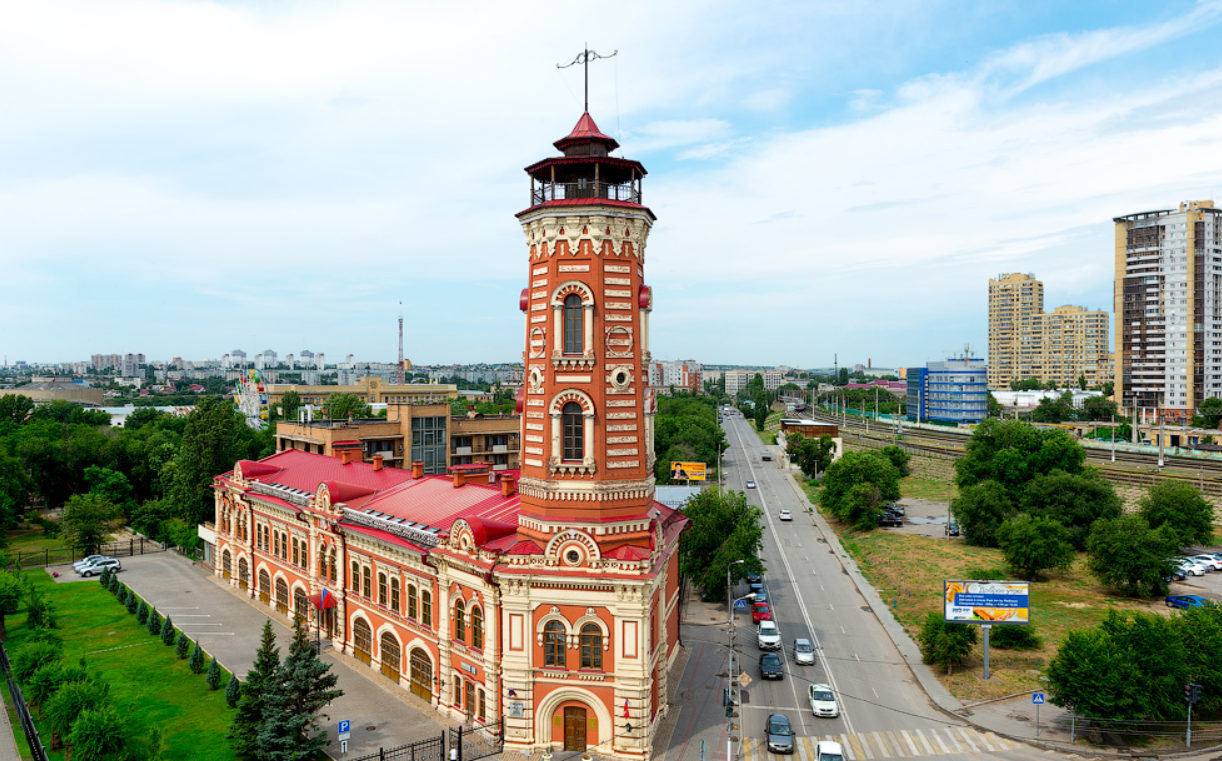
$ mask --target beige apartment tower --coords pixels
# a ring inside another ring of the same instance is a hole
[[[991,389],[1008,389],[1012,381],[1035,378],[1044,383],[1053,382],[1062,387],[1073,386],[1084,376],[1089,388],[1111,379],[1108,312],[1069,305],[1057,307],[1050,313],[1044,313],[1044,286],[1034,275],[1016,273],[989,280],[989,319],[988,384]]]
[[[1186,421],[1205,398],[1222,397],[1222,214],[1210,200],[1180,203],[1178,209],[1148,211],[1115,218],[1115,263],[1116,359],[1114,373],[1116,401],[1127,409],[1162,410],[1170,421]]]

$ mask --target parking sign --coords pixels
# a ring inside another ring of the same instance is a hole
[[[350,736],[350,720],[342,720],[338,722],[338,729],[339,739],[342,741],[346,741]]]

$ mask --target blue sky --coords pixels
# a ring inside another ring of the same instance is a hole
[[[522,168],[548,155],[581,115],[581,68],[557,70],[583,47],[618,56],[591,65],[591,115],[649,170],[644,198],[659,218],[647,249],[646,277],[655,290],[654,357],[740,364],[845,365],[903,366],[942,358],[968,344],[984,355],[987,279],[1008,272],[1031,272],[1045,282],[1047,309],[1066,303],[1111,310],[1113,216],[1222,196],[1222,2],[939,2],[653,3],[185,2],[138,0],[6,0],[0,34],[0,353],[11,361],[72,361],[97,353],[141,352],[152,358],[215,358],[236,348],[393,362],[401,301],[407,357],[420,364],[520,360],[523,338],[516,296],[527,280],[526,247],[514,214],[528,203],[529,181]]]

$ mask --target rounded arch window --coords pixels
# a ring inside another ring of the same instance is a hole
[[[563,299],[563,354],[584,354],[584,336],[583,305],[581,297],[573,292]]]
[[[549,667],[566,668],[565,651],[565,629],[563,624],[558,621],[551,621],[545,625],[543,634],[544,646],[544,665]]]
[[[562,459],[581,461],[584,456],[584,413],[580,404],[571,401],[564,405],[561,412],[562,434]]]

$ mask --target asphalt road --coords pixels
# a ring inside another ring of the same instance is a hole
[[[812,760],[815,739],[842,741],[849,759],[929,756],[962,759],[1016,759],[1049,758],[1049,753],[980,733],[934,707],[814,523],[804,512],[792,482],[780,468],[780,447],[764,447],[749,422],[737,415],[726,415],[722,421],[731,447],[724,458],[726,487],[746,492],[748,501],[762,509],[765,523],[763,557],[766,567],[765,584],[784,643],[785,679],[765,682],[760,676],[754,626],[748,614],[735,614],[740,668],[753,680],[744,691],[742,712],[744,747],[731,755],[738,760],[757,761],[771,757],[762,744],[762,728],[769,713],[786,714],[800,739],[795,758]],[[720,699],[726,671],[726,640],[724,627],[692,627],[683,638],[694,653],[683,676],[685,696],[698,696],[679,719],[667,761],[714,761],[727,759],[725,721]],[[814,683],[828,683],[837,695],[841,715],[834,719],[813,717],[806,699],[807,687]],[[817,650],[816,665],[796,665],[791,654],[794,638],[809,638]],[[777,515],[782,508],[791,510],[795,519],[782,523]],[[745,583],[734,591],[736,597],[748,593]],[[766,448],[773,456],[771,463],[761,460]],[[744,489],[748,479],[756,482],[756,489]],[[706,755],[698,754],[703,740]]]

